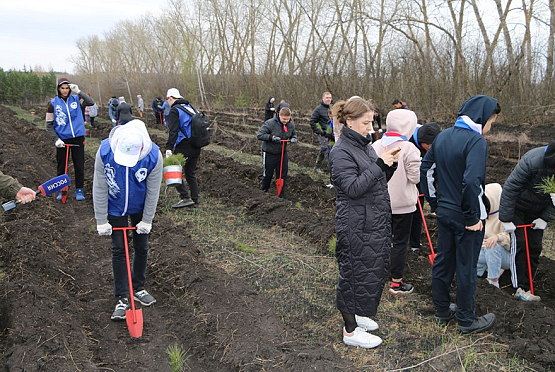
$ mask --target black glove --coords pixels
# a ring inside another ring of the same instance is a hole
[[[272,141],[277,143],[281,142],[281,138],[276,136],[273,136],[272,139]]]
[[[292,143],[297,143],[298,141],[298,139],[296,138],[291,138],[290,141]]]

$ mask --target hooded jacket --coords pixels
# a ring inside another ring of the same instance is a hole
[[[272,139],[275,135],[283,140],[289,140],[293,138],[297,138],[297,135],[293,121],[291,120],[287,123],[285,125],[280,122],[278,114],[276,116],[266,121],[260,129],[257,135],[257,139],[263,141],[261,146],[263,151],[272,154],[281,154],[282,148],[282,143],[273,142]],[[284,151],[287,151],[288,144],[286,141]]]
[[[405,214],[415,212],[418,195],[418,190],[416,186],[420,181],[420,151],[408,140],[415,131],[417,120],[416,114],[412,111],[408,110],[394,110],[389,112],[386,118],[386,132],[381,139],[371,145],[379,156],[387,150],[397,147],[401,147],[397,169],[388,183],[388,189],[391,202],[392,214]]]
[[[275,115],[275,111],[274,104],[275,99],[274,97],[270,97],[268,101],[265,105],[265,117],[264,121],[266,121],[270,119]]]
[[[388,273],[388,267],[391,242],[391,214],[390,199],[387,190],[387,175],[377,163],[381,161],[372,147],[370,138],[362,136],[344,125],[341,135],[330,153],[329,162],[331,181],[336,191],[336,212],[335,219],[337,239],[336,254],[340,273],[337,288],[337,308],[344,313],[366,316],[375,316]]]
[[[533,149],[524,154],[504,184],[500,205],[500,220],[504,222],[512,222],[514,217],[515,210],[520,211],[529,216],[541,218],[546,222],[550,221],[555,210],[549,194],[545,194],[537,188],[545,179],[555,174],[555,168],[545,163],[545,158],[547,147],[543,146],[538,148]]]
[[[490,204],[490,210],[485,225],[485,232],[484,239],[497,235],[498,243],[499,244],[508,251],[510,251],[510,241],[509,234],[503,231],[502,224],[499,219],[500,209],[500,201],[502,190],[501,184],[496,183],[495,183],[485,185],[485,194]],[[482,247],[486,247],[483,244]]]
[[[93,184],[93,202],[97,224],[103,224],[108,222],[107,215],[124,216],[142,213],[142,220],[147,223],[152,223],[158,200],[163,168],[163,158],[158,146],[152,142],[143,122],[138,120],[134,120],[123,126],[118,126],[112,129],[108,139],[103,140],[96,154],[94,179]],[[143,146],[137,164],[132,167],[127,167],[117,164],[114,160],[114,151],[119,141],[129,131],[137,131],[143,136]]]
[[[487,217],[485,206],[482,199],[484,193],[487,151],[487,143],[481,133],[483,127],[494,113],[497,106],[497,100],[487,96],[479,95],[471,98],[464,103],[459,111],[459,117],[454,126],[441,132],[436,138],[432,146],[422,161],[421,170],[421,188],[429,203],[433,212],[438,208],[444,208],[455,213],[462,213],[466,226],[472,226]]]

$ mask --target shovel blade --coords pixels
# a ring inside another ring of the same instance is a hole
[[[284,183],[284,180],[280,178],[281,179],[277,179],[276,182],[277,196],[280,196]]]
[[[437,254],[432,254],[428,255],[428,257],[432,266],[433,266],[434,262],[434,260]]]
[[[130,336],[134,338],[138,338],[142,336],[143,326],[143,318],[142,309],[136,309],[134,310],[126,310],[126,321],[130,335]]]

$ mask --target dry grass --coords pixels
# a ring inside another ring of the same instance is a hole
[[[377,371],[444,371],[448,370],[481,371],[501,370],[506,371],[527,371],[526,362],[508,354],[508,345],[496,343],[490,334],[473,337],[461,337],[456,331],[456,324],[446,328],[438,326],[433,322],[431,298],[422,298],[417,295],[398,298],[385,291],[376,320],[381,326],[377,333],[385,342],[375,350],[346,347],[341,340],[342,319],[335,307],[335,288],[337,276],[337,266],[334,257],[317,255],[315,248],[301,238],[280,228],[267,228],[249,220],[240,210],[234,209],[204,195],[206,201],[201,209],[190,209],[175,214],[175,218],[186,221],[194,240],[201,248],[207,260],[220,267],[230,274],[245,279],[266,296],[285,324],[292,328],[297,339],[308,344],[321,345],[330,345],[342,356],[351,360],[360,370]],[[162,197],[160,202],[167,206],[175,201]],[[171,213],[168,206],[166,212]]]

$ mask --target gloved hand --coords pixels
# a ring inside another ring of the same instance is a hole
[[[379,134],[383,133],[383,130],[382,129],[378,129],[378,133],[381,133]]]
[[[281,138],[276,136],[273,136],[272,139],[272,141],[277,143],[281,142]]]
[[[152,224],[150,223],[146,223],[142,221],[140,221],[136,226],[136,232],[139,234],[149,234],[151,230],[152,226]]]
[[[58,148],[64,148],[64,146],[65,142],[58,138],[55,143],[55,146]]]
[[[112,233],[112,227],[110,223],[104,223],[106,224],[97,225],[97,230],[99,235],[104,236],[110,236]]]
[[[74,94],[79,94],[81,92],[79,88],[76,84],[69,84],[69,86],[72,92],[76,93]]]
[[[532,229],[537,230],[545,230],[545,229],[547,226],[547,222],[540,218],[538,218],[536,219],[531,222],[535,225],[532,228]]]
[[[166,150],[165,154],[166,158],[170,157],[172,155],[172,151],[170,150]]]
[[[294,137],[290,139],[290,142],[293,143],[297,143],[298,141],[298,139]]]
[[[118,122],[114,119],[112,119],[112,123],[115,124]]]
[[[552,201],[552,202],[555,207],[555,193],[550,193],[550,194]]]
[[[502,222],[502,227],[504,232],[506,232],[510,233],[515,231],[516,230],[516,226],[511,222]]]

